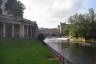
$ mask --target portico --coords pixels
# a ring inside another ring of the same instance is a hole
[[[36,22],[30,21],[31,20],[21,19],[16,19],[11,17],[1,16],[0,17],[0,38],[25,38],[29,39],[32,38],[36,38],[37,36],[38,28]]]

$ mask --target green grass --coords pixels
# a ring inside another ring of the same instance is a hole
[[[48,56],[52,56],[51,52],[40,42],[36,40],[0,40],[0,64],[59,64],[58,61],[54,60],[48,60],[47,58]]]

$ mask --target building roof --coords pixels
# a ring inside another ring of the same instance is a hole
[[[7,21],[5,20],[9,21],[7,20],[14,22],[24,23],[32,25],[37,25],[36,22],[37,21],[32,21],[27,19],[21,18],[16,18],[12,16],[0,15],[0,20],[2,20]]]

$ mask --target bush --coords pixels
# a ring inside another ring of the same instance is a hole
[[[39,34],[38,36],[38,40],[42,41],[42,43],[45,38],[45,35],[43,34]]]

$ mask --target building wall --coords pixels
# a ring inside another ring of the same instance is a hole
[[[64,30],[66,23],[60,23],[60,25],[58,25],[58,29],[59,35],[63,35],[62,36],[65,34],[65,30]]]
[[[47,36],[51,36],[56,35],[57,37],[58,33],[58,29],[56,28],[51,29],[45,28],[41,28],[43,29],[39,29],[39,34],[43,34]]]

